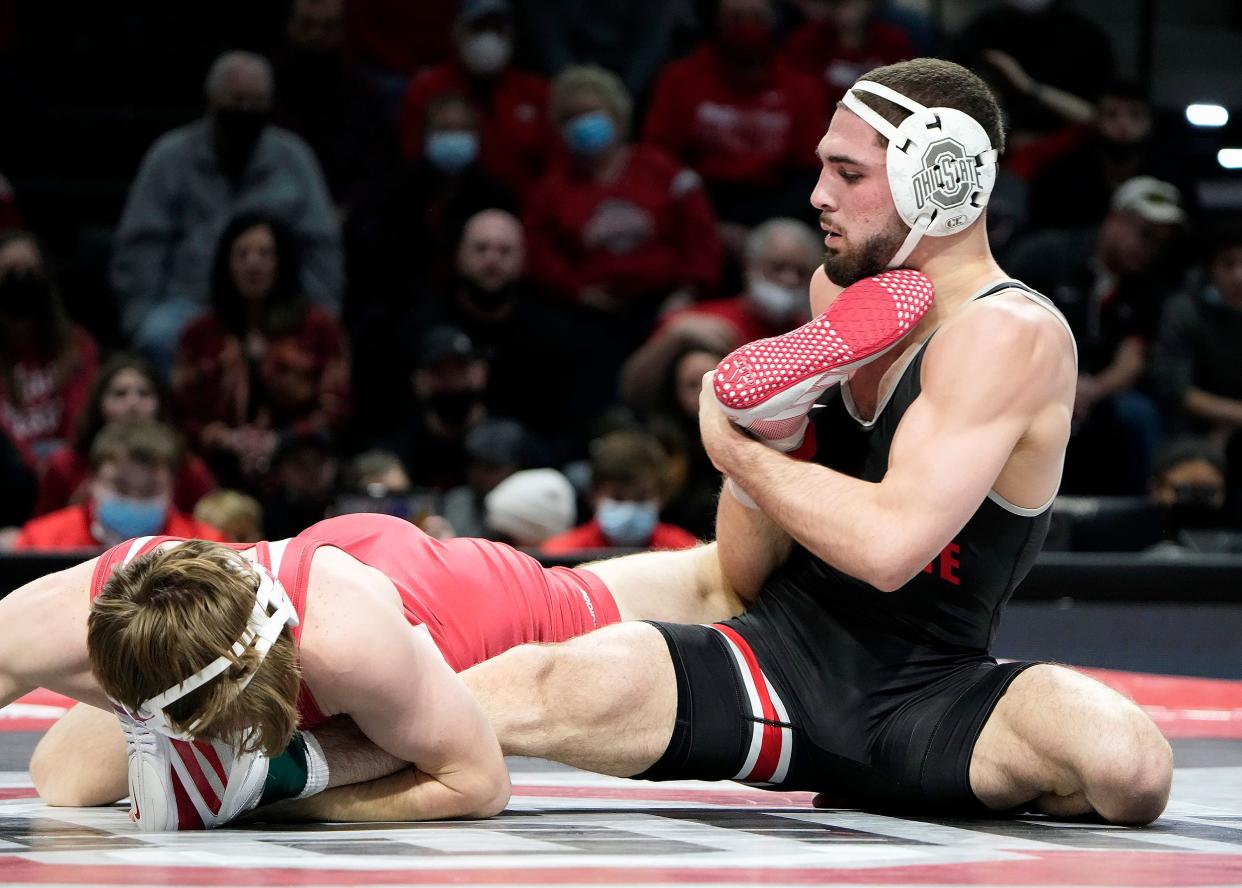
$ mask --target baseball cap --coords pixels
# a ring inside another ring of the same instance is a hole
[[[473,341],[464,331],[457,327],[449,325],[438,325],[428,330],[419,340],[416,356],[416,365],[421,368],[429,367],[451,359],[469,360],[479,356]]]
[[[462,0],[459,6],[458,19],[460,23],[467,24],[485,16],[495,14],[512,16],[512,6],[509,0]]]
[[[1112,198],[1112,209],[1136,213],[1148,221],[1159,224],[1185,224],[1187,217],[1182,205],[1182,194],[1176,186],[1151,176],[1137,176],[1128,180],[1118,187]]]

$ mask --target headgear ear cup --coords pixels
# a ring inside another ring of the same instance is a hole
[[[982,215],[996,180],[998,154],[982,126],[967,114],[954,108],[924,106],[888,87],[865,80],[856,82],[843,98],[843,104],[888,139],[886,171],[896,210],[912,231],[888,266],[894,267],[904,262],[923,235],[938,237],[959,233],[975,223]],[[913,112],[896,127],[854,95],[854,91],[869,92]]]

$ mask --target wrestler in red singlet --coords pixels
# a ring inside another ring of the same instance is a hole
[[[536,560],[504,544],[472,538],[437,541],[403,519],[377,514],[352,514],[321,521],[290,540],[272,543],[224,544],[237,551],[254,550],[251,558],[269,568],[280,581],[302,620],[305,610],[312,555],[321,546],[333,546],[386,575],[399,592],[407,620],[414,626],[424,625],[448,664],[458,672],[525,642],[559,642],[621,620],[611,592],[596,575],[586,570],[541,566]],[[167,542],[184,540],[163,536],[134,539],[117,545],[100,557],[91,581],[90,598],[97,596],[113,570]],[[304,684],[299,697],[300,728],[312,728],[325,719]],[[292,630],[295,642],[300,641],[301,624]]]

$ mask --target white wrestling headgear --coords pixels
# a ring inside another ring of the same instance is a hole
[[[254,573],[258,579],[254,606],[240,638],[231,647],[232,656],[222,655],[188,678],[143,702],[135,712],[123,706],[128,715],[153,730],[175,739],[192,740],[194,734],[201,726],[197,720],[182,732],[174,728],[165,711],[167,707],[211,681],[235,664],[235,660],[253,646],[261,663],[285,627],[292,628],[298,625],[296,610],[280,582],[262,564],[253,564],[238,556],[228,562],[232,569]],[[257,666],[237,683],[237,690],[241,693],[257,672]]]
[[[846,107],[887,138],[887,175],[897,213],[912,230],[887,267],[901,266],[924,235],[939,237],[956,234],[975,223],[983,213],[996,179],[998,155],[983,127],[969,115],[954,108],[924,106],[881,84],[860,79],[845,94],[842,101]],[[913,112],[896,127],[857,97],[855,91],[869,92]]]

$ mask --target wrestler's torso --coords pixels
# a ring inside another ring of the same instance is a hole
[[[904,700],[903,694],[937,679],[947,668],[986,658],[1003,606],[1034,561],[1049,527],[1049,509],[1020,509],[992,491],[946,548],[921,572],[896,591],[884,592],[831,566],[797,544],[785,563],[770,577],[753,607],[731,623],[755,648],[766,669],[782,672],[835,715],[856,707],[863,721],[882,719]],[[919,395],[927,342],[906,352],[888,372],[892,385],[884,387],[869,421],[863,421],[847,387],[830,388],[811,415],[818,444],[815,461],[853,477],[878,483],[887,472],[890,449],[902,418]]]

